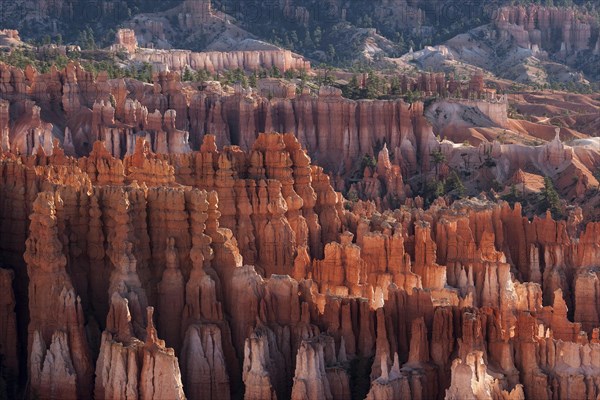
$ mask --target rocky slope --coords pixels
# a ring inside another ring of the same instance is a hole
[[[598,16],[584,8],[544,7],[537,5],[528,6],[506,6],[494,10],[489,24],[480,26],[459,34],[444,43],[405,55],[391,61],[402,67],[414,65],[422,69],[453,71],[460,74],[469,73],[475,66],[502,78],[522,83],[534,84],[538,86],[568,84],[575,87],[597,82],[599,78],[597,64],[600,59],[600,22]]]

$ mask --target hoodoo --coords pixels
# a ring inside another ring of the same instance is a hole
[[[73,2],[12,0],[4,3],[0,15],[0,399],[223,400],[397,400],[401,399],[450,400],[600,399],[600,76],[597,70],[600,48],[598,9],[579,1],[557,6],[499,0],[457,8],[450,0],[440,0],[437,9],[423,0],[366,2],[293,0],[275,2],[222,0]]]

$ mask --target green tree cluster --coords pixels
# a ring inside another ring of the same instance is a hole
[[[348,84],[342,87],[342,92],[344,97],[355,100],[360,99],[377,99],[389,94],[387,82],[377,73],[372,70],[368,72],[363,86],[359,81],[358,75],[353,75]]]
[[[88,26],[86,29],[80,32],[77,41],[78,45],[84,50],[94,50],[97,48],[94,36],[93,30]]]

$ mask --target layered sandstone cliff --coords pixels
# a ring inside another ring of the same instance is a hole
[[[258,71],[263,68],[269,70],[275,68],[283,72],[290,70],[298,70],[310,71],[310,62],[288,50],[261,50],[220,52],[216,51],[194,52],[187,50],[162,50],[140,49],[133,56],[134,60],[140,62],[148,62],[160,70],[183,71],[187,69],[197,71],[207,71],[211,73],[222,71],[241,69],[247,71]]]

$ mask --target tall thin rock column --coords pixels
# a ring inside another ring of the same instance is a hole
[[[93,370],[84,325],[84,317],[80,299],[76,294],[69,276],[66,271],[67,260],[63,252],[63,246],[59,238],[55,201],[61,201],[59,196],[53,192],[41,192],[33,204],[29,237],[26,243],[24,258],[27,264],[29,279],[29,297],[30,321],[28,329],[28,351],[30,363],[31,393],[36,394],[43,399],[63,399],[81,397],[89,397],[92,389]]]

